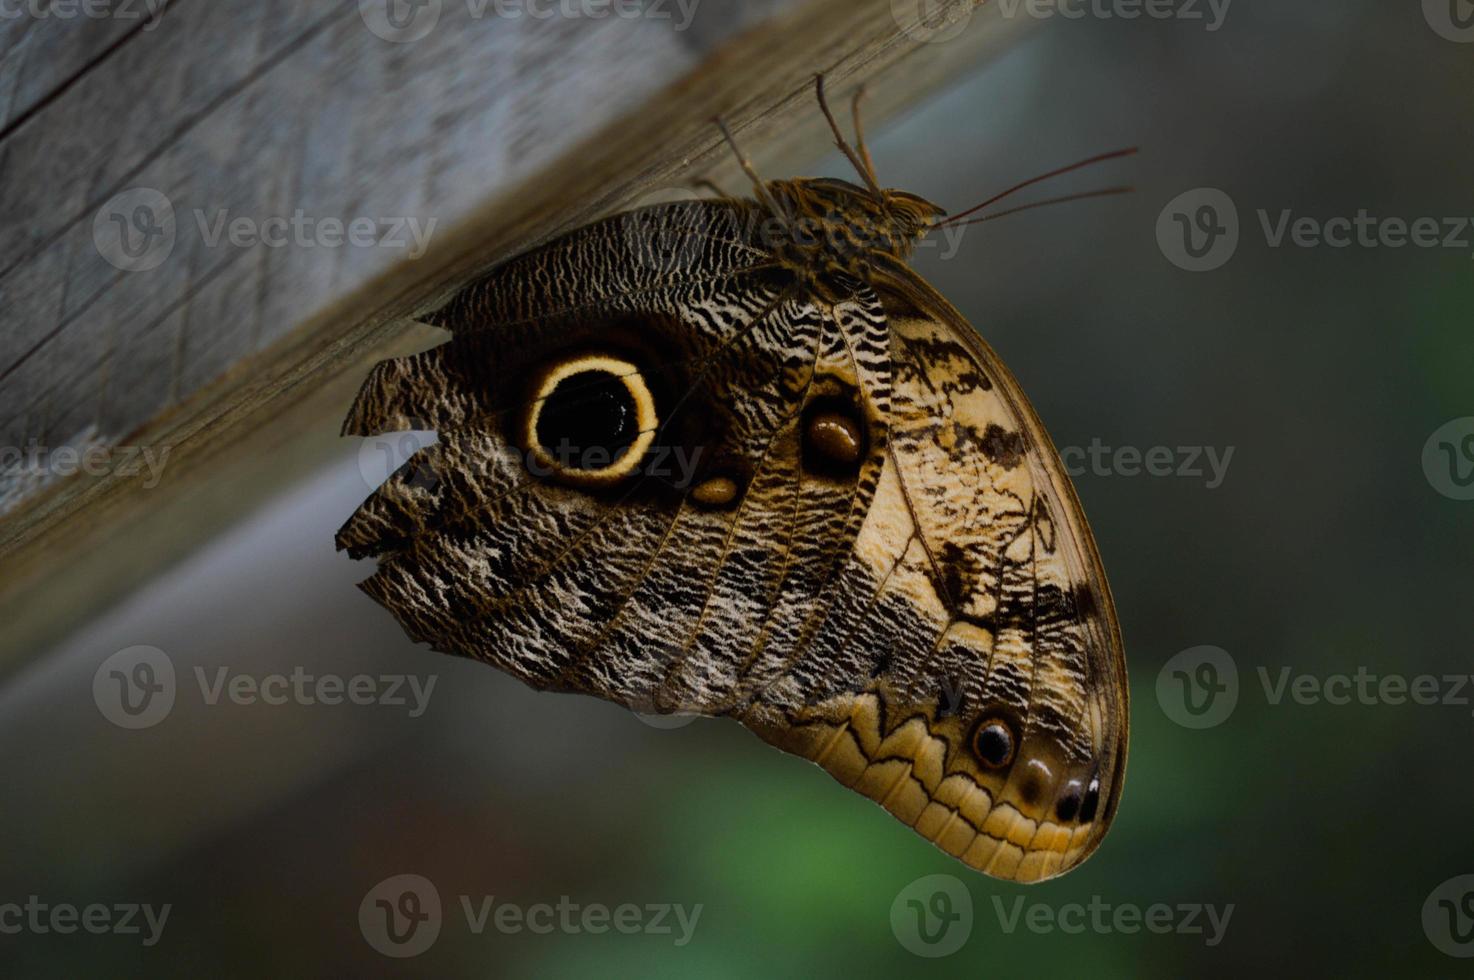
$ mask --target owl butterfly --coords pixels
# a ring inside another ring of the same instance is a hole
[[[415,641],[493,664],[538,689],[587,693],[642,711],[731,716],[772,744],[813,761],[969,866],[1005,880],[1039,881],[1073,868],[1099,845],[1121,793],[1127,742],[1127,683],[1118,623],[1092,535],[1048,435],[1011,374],[959,313],[903,263],[919,238],[940,225],[944,211],[914,194],[879,188],[855,110],[858,151],[844,140],[819,81],[820,107],[864,185],[829,178],[763,182],[738,152],[757,196],[660,204],[595,222],[496,267],[425,319],[453,336],[435,349],[376,365],[343,426],[353,436],[416,428],[439,433],[364,503],[337,534],[338,547],[380,563],[361,588],[389,609]]]

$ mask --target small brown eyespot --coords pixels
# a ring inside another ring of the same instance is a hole
[[[728,476],[714,476],[695,486],[691,492],[692,499],[701,506],[716,509],[728,506],[737,498],[738,484]]]
[[[833,398],[826,398],[810,406],[804,417],[802,432],[804,465],[808,471],[830,477],[849,478],[858,473],[867,451],[867,435],[864,422],[851,406]]]
[[[857,423],[850,418],[835,412],[820,412],[809,421],[807,433],[811,443],[816,449],[835,462],[844,465],[853,465],[859,461],[863,448],[863,435]]]
[[[973,752],[986,769],[1000,770],[1008,766],[1013,760],[1016,750],[1016,741],[1012,728],[1002,719],[991,717],[981,722],[973,734]]]

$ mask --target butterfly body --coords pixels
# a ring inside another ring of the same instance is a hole
[[[1090,531],[1046,433],[1009,373],[959,314],[903,263],[942,210],[914,195],[818,178],[761,184],[756,200],[688,201],[642,209],[589,225],[493,269],[428,319],[453,333],[446,345],[376,367],[344,424],[349,434],[432,427],[440,436],[371,497],[337,535],[340,548],[381,561],[363,589],[391,610],[415,640],[492,663],[537,688],[587,693],[643,711],[733,716],[770,743],[815,762],[972,867],[1009,879],[1036,881],[1070,869],[1097,846],[1118,800],[1125,759],[1126,693],[1119,629]]]
[[[845,290],[831,285],[834,278],[868,279],[878,263],[905,261],[943,209],[913,194],[886,188],[878,198],[866,188],[841,180],[824,177],[768,182],[766,191],[779,210],[768,235],[776,257],[814,289],[834,301],[844,297]]]

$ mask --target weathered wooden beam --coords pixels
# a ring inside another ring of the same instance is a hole
[[[969,0],[793,0],[732,4],[648,0],[642,6],[596,0],[429,0],[395,9],[436,17],[386,27],[384,3],[274,0],[252,4],[175,0],[147,30],[81,23],[71,29],[107,31],[96,43],[70,42],[73,59],[48,92],[12,92],[0,150],[0,454],[0,634],[0,671],[11,667],[336,451],[337,423],[369,363],[435,343],[435,332],[412,321],[472,275],[530,245],[656,193],[707,178],[735,191],[745,185],[710,119],[724,114],[764,173],[783,177],[824,148],[828,136],[811,98],[814,73],[828,73],[836,99],[868,78],[877,121],[1003,45],[1025,25]],[[364,242],[346,243],[358,218]]]

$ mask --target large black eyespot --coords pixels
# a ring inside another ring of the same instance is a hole
[[[539,446],[571,469],[590,470],[602,469],[615,457],[626,452],[638,436],[637,411],[633,394],[622,379],[606,372],[587,370],[562,378],[546,397],[537,418],[536,436]]]
[[[522,436],[530,455],[529,468],[539,475],[554,475],[576,484],[606,484],[634,473],[654,438],[657,427],[655,402],[637,365],[620,358],[594,355],[568,359],[550,368],[535,385]]]
[[[973,738],[973,750],[979,761],[987,768],[996,770],[1006,768],[1012,761],[1016,751],[1016,739],[1012,729],[1004,720],[995,717],[984,719],[975,730]]]

